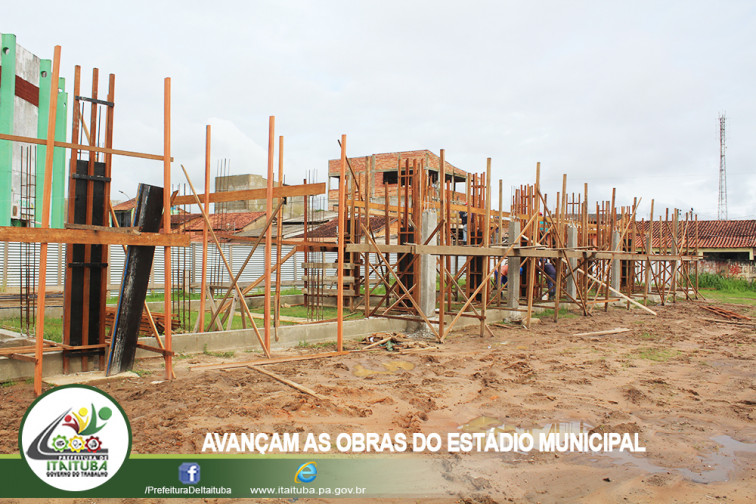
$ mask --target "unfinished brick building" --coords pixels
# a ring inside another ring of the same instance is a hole
[[[371,176],[366,178],[370,181],[371,201],[380,203],[384,202],[387,190],[390,204],[395,205],[402,172],[408,166],[411,172],[414,166],[424,169],[432,184],[437,190],[440,164],[439,156],[428,150],[409,151],[375,154],[368,156],[348,158],[348,162],[357,177],[364,179],[369,168]],[[465,202],[465,184],[468,173],[445,161],[446,180],[451,181],[452,189],[456,193],[453,198],[461,203]],[[340,159],[331,159],[328,165],[328,183],[329,207],[334,208],[338,196]],[[456,185],[461,182],[461,186]]]

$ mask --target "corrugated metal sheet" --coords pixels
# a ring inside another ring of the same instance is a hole
[[[0,244],[0,285],[6,288],[19,288],[21,281],[20,265],[21,261],[21,244],[17,243]],[[195,242],[184,251],[178,247],[172,248],[172,269],[176,270],[184,260],[190,276],[190,282],[196,284],[201,281],[202,245]],[[47,286],[64,288],[65,245],[50,244],[48,249]],[[110,246],[108,259],[110,289],[115,290],[119,289],[122,282],[125,255],[121,246]],[[231,279],[215,246],[211,244],[208,248],[208,281],[214,283],[229,283]],[[261,245],[252,256],[240,279],[241,284],[251,283],[264,274],[265,247]],[[252,244],[222,244],[223,251],[232,267],[232,272],[236,275],[250,252]],[[304,252],[297,252],[282,267],[282,282],[302,281],[304,276],[302,265],[304,258]],[[162,247],[156,247],[150,283],[150,289],[161,289],[164,281],[164,253]],[[334,251],[322,253],[310,253],[310,262],[336,263],[337,255]],[[34,244],[35,264],[39,265],[39,244]],[[373,265],[381,263],[376,254],[370,254],[370,260]],[[282,258],[292,250],[292,246],[282,246]],[[371,276],[372,284],[380,279],[374,271]],[[390,254],[390,260],[392,264],[397,261],[396,254]],[[271,263],[276,264],[276,254],[274,246]],[[455,274],[454,260],[452,260],[452,269]]]

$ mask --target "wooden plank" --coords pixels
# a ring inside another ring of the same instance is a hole
[[[313,295],[320,294],[326,296],[334,296],[338,295],[339,289],[317,289],[315,290],[303,289],[303,294]],[[348,297],[357,295],[354,290],[344,290],[342,295]]]
[[[302,263],[302,268],[307,269],[334,269],[334,270],[338,268],[338,264],[336,263],[309,262],[304,262],[306,263]],[[352,263],[344,263],[344,267],[350,269],[356,266]]]
[[[741,322],[737,321],[716,319],[704,318],[703,320],[710,322],[735,325],[746,327],[756,327],[756,323]]]
[[[49,229],[52,182],[52,175],[54,156],[53,141],[55,134],[60,63],[61,47],[55,45],[52,79],[51,79],[50,102],[45,158],[45,165],[42,210],[41,214],[42,220],[40,230],[44,232]],[[37,299],[35,357],[34,388],[35,395],[39,396],[42,392],[43,346],[45,315],[45,300],[47,256],[47,244],[43,242],[40,246],[40,256],[38,276]]]
[[[86,145],[60,141],[55,141],[51,143],[56,147],[92,152],[101,153],[108,155],[116,155],[161,161],[165,158],[161,155],[156,155],[116,149]],[[6,140],[15,142],[28,143],[40,145],[46,145],[48,142],[44,139],[14,135],[4,134],[0,133],[0,140]]]
[[[653,261],[669,261],[673,260],[692,261],[700,260],[694,256],[631,253],[627,252],[617,252],[593,250],[565,249],[552,249],[546,248],[538,249],[519,247],[513,248],[494,246],[490,247],[474,246],[454,246],[411,244],[403,245],[378,245],[379,250],[384,253],[408,253],[438,255],[477,256],[483,256],[504,257],[505,251],[507,257],[534,258],[558,258],[562,257],[582,259],[588,256],[592,259],[609,260],[616,259],[620,260]],[[373,247],[369,244],[346,244],[346,251],[359,253],[374,252]]]
[[[606,330],[590,332],[578,333],[572,335],[574,336],[597,336],[617,334],[631,331],[631,329],[625,328],[616,328],[614,329]]]
[[[171,134],[171,78],[164,78],[164,96],[163,155],[163,233],[170,234],[171,230],[170,222],[171,204]],[[171,251],[169,246],[164,246],[164,310],[166,321],[170,321],[172,317],[172,307],[171,300],[172,286]],[[172,354],[164,354],[165,370],[165,379],[170,381],[174,376],[172,361]],[[165,346],[168,351],[172,351],[172,331],[171,324],[167,323],[164,330]]]
[[[280,357],[263,360],[258,359],[249,361],[243,361],[220,364],[203,364],[189,367],[190,371],[200,370],[199,371],[207,370],[226,369],[241,368],[251,366],[257,366],[270,364],[327,358],[347,355],[351,353],[355,353],[355,351],[339,351],[335,352],[330,352],[284,357]]]
[[[248,368],[270,377],[295,389],[305,393],[314,397],[320,400],[326,400],[326,397],[321,395],[309,388],[287,379],[276,374],[258,367],[251,365]]]
[[[209,201],[213,203],[266,199],[267,193],[267,188],[254,189],[209,193]],[[279,187],[273,187],[272,192],[272,197],[277,198],[318,195],[325,193],[325,183],[316,183],[312,184],[304,184]],[[190,205],[196,203],[190,194],[186,196],[177,196],[172,204],[176,205]]]
[[[0,242],[44,243],[93,244],[100,244],[156,246],[174,246],[185,247],[190,245],[190,236],[178,233],[123,233],[109,230],[81,229],[63,229],[9,227],[0,227]]]

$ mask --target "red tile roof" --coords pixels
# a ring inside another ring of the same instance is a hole
[[[266,212],[230,212],[222,214],[211,214],[208,217],[214,231],[236,232],[240,231],[260,218],[265,216]],[[202,231],[204,219],[200,217],[188,223],[185,228],[186,231]]]
[[[313,229],[308,231],[307,235],[308,239],[336,239],[337,237],[338,218],[335,218]],[[385,227],[385,216],[370,216],[370,229],[375,232]],[[304,238],[304,233],[297,235],[291,238]],[[390,223],[396,220],[395,218],[390,218]]]
[[[756,248],[756,220],[698,220],[698,248]],[[686,221],[679,222],[680,235],[685,237],[689,247],[696,247],[696,230],[695,221],[689,221],[686,228]],[[653,226],[653,247],[657,248],[659,244],[659,221],[654,221]],[[647,232],[649,222],[641,222],[638,229]],[[665,230],[665,236],[669,237],[669,232]]]
[[[135,198],[132,198],[132,199],[122,202],[114,206],[113,209],[115,211],[123,211],[130,210],[135,208]]]

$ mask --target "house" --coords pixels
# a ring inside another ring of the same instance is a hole
[[[754,258],[756,254],[756,220],[699,220],[697,233],[695,223],[682,221],[678,224],[683,245],[693,252],[703,259],[699,264],[699,271],[751,279],[756,278],[756,262]],[[656,250],[664,243],[659,244],[659,222],[654,222],[652,247]],[[648,229],[648,221],[641,226],[644,230]]]
[[[216,192],[225,192],[254,189],[267,189],[267,179],[259,175],[251,174],[242,174],[240,175],[227,175],[215,177],[215,188]],[[242,200],[218,203],[215,204],[216,212],[222,213],[243,212],[266,212],[266,199],[259,199],[257,200]],[[304,196],[289,197],[284,204],[282,210],[284,218],[298,217],[304,214]],[[273,183],[277,186],[277,181]]]
[[[410,169],[416,165],[425,170],[430,184],[437,190],[439,181],[440,157],[428,150],[409,151],[375,154],[368,156],[348,158],[348,162],[357,177],[363,179],[369,167],[370,173],[370,195],[372,202],[383,203],[388,193],[389,203],[396,206],[401,172],[408,163]],[[333,159],[328,161],[328,187],[329,207],[334,208],[338,199],[338,189],[340,181],[340,159]],[[446,180],[451,182],[454,193],[453,199],[460,202],[466,201],[464,193],[456,193],[456,183],[465,183],[468,173],[445,161]],[[347,174],[351,173],[347,167]]]

